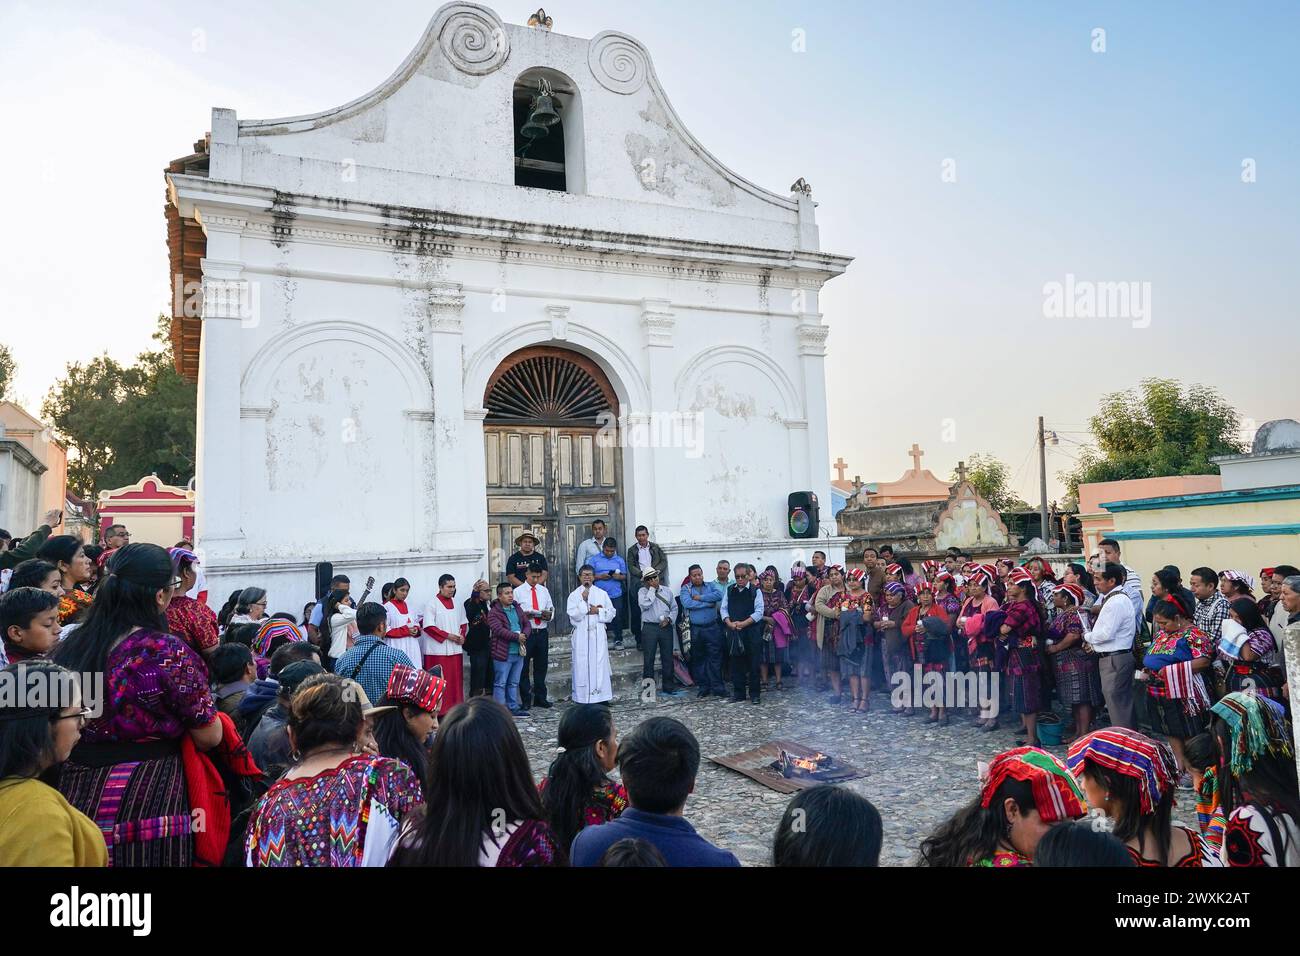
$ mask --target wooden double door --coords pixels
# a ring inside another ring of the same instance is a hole
[[[623,553],[621,455],[615,442],[599,440],[597,427],[487,424],[485,430],[489,573],[492,584],[504,579],[506,561],[516,549],[515,539],[526,530],[536,535],[549,566],[548,588],[558,608],[552,633],[566,633],[571,629],[563,609],[569,593],[578,585],[575,563],[577,545],[591,535],[591,523],[598,518],[605,521],[609,532],[619,541]]]

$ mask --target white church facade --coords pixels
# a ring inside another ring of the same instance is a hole
[[[575,546],[602,516],[625,550],[640,523],[667,552],[674,584],[691,563],[743,559],[784,568],[816,547],[842,561],[847,538],[837,536],[831,511],[824,361],[828,328],[818,308],[820,287],[847,268],[850,258],[820,251],[811,190],[800,180],[787,196],[766,191],[727,169],[687,132],[658,83],[648,52],[632,37],[609,31],[587,40],[503,22],[487,7],[456,2],[440,7],[412,54],[381,87],[343,106],[310,116],[254,121],[214,108],[210,135],[167,169],[168,234],[175,285],[173,339],[181,370],[199,382],[196,533],[215,602],[241,583],[266,586],[275,610],[311,597],[313,565],[327,560],[352,577],[409,578],[417,603],[429,599],[440,573],[454,573],[465,596],[476,577],[496,581],[520,531],[534,530],[552,564],[554,594],[570,586]],[[786,495],[811,489],[822,501],[820,540],[790,538]]]

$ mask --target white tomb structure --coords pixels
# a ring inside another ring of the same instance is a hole
[[[423,607],[442,572],[455,574],[463,598],[477,577],[495,582],[522,529],[540,535],[557,597],[574,583],[573,554],[595,516],[606,518],[624,553],[640,523],[668,553],[673,586],[691,563],[725,558],[781,567],[819,547],[840,562],[848,539],[837,536],[831,512],[824,358],[828,329],[818,308],[819,289],[852,261],[820,250],[811,189],[800,179],[786,196],[763,190],[725,167],[686,131],[661,88],[646,50],[630,36],[608,31],[588,40],[506,23],[484,6],[455,2],[441,7],[409,57],[381,87],[345,105],[310,116],[244,121],[231,109],[213,109],[211,134],[167,171],[169,238],[176,289],[173,335],[182,372],[198,379],[197,535],[214,603],[240,583],[267,586],[274,611],[311,598],[313,563],[327,559],[353,578],[410,579],[414,604]],[[785,496],[801,489],[815,491],[822,503],[820,542],[789,537]]]

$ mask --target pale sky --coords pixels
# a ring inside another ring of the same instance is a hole
[[[1300,59],[1294,56],[1300,4],[1163,2],[1070,4],[967,2],[831,3],[572,0],[548,7],[557,32],[588,37],[608,28],[629,32],[648,47],[662,85],[693,134],[736,172],[779,193],[801,175],[813,185],[824,249],[857,257],[848,274],[827,285],[821,308],[832,328],[828,374],[832,458],[840,454],[864,480],[895,480],[911,463],[905,452],[915,440],[941,478],[964,456],[991,451],[1011,467],[1017,492],[1036,503],[1035,416],[1044,414],[1063,440],[1048,456],[1052,496],[1101,395],[1154,375],[1213,385],[1250,420],[1300,416],[1300,298]],[[209,128],[212,106],[235,108],[242,119],[295,115],[348,102],[388,77],[416,43],[438,3],[267,2],[53,2],[6,3],[0,11],[0,182],[4,183],[5,228],[0,231],[0,337],[18,360],[17,398],[34,411],[67,361],[107,351],[127,361],[143,348],[168,297],[162,168]],[[1071,276],[1079,283],[1135,283],[1149,309],[1127,318],[1048,317],[1043,287]],[[533,7],[493,4],[505,20],[522,24]]]

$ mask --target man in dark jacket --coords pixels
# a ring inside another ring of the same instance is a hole
[[[639,645],[641,634],[641,613],[636,599],[642,586],[642,575],[644,568],[653,567],[659,572],[661,582],[669,582],[667,558],[661,547],[650,541],[649,533],[646,526],[642,525],[635,528],[635,544],[629,547],[626,556],[628,575],[626,587],[630,629],[634,639]]]
[[[8,537],[0,543],[0,570],[11,570],[24,561],[34,558],[51,534],[62,522],[62,512],[56,509],[46,513],[44,523],[10,550]]]
[[[513,586],[506,581],[496,587],[496,600],[492,603],[487,616],[494,673],[493,695],[496,700],[507,707],[517,718],[530,716],[519,700],[519,685],[526,656],[527,640],[532,628],[527,616],[515,601]]]

